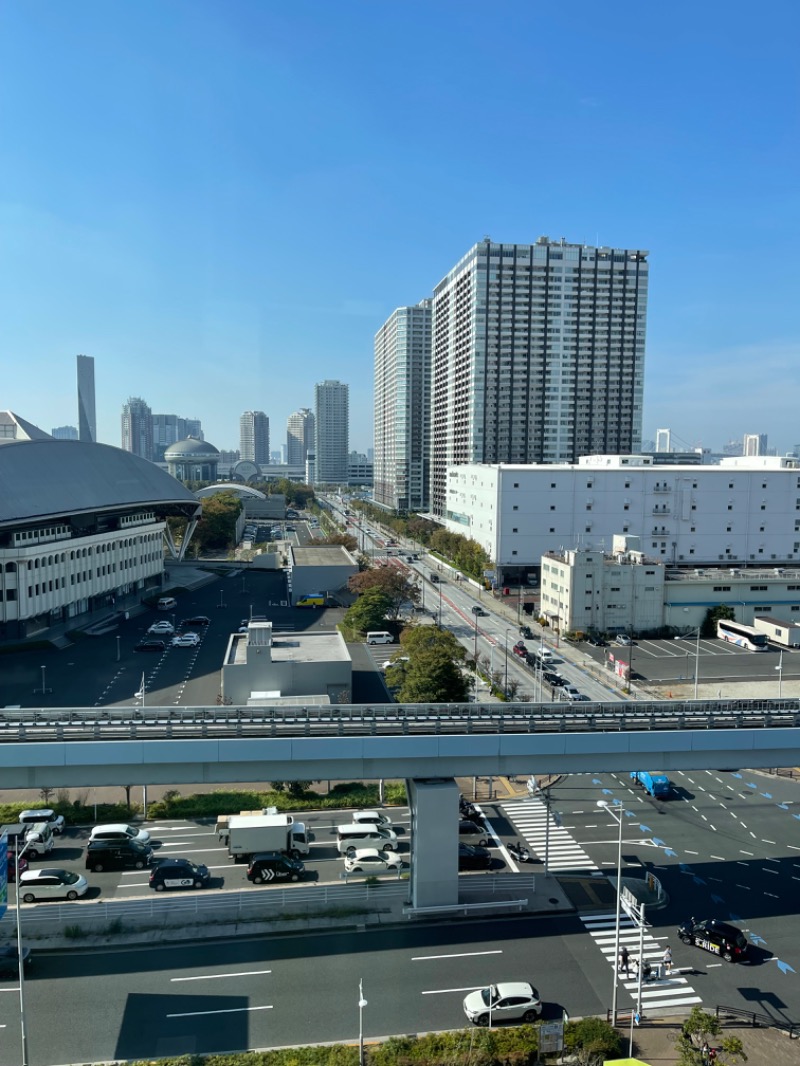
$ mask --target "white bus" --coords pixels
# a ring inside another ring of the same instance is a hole
[[[767,636],[753,627],[725,619],[720,619],[717,623],[717,637],[723,640],[752,651],[761,652],[768,650]]]

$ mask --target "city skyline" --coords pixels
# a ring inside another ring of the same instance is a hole
[[[84,352],[95,360],[98,441],[117,444],[119,408],[128,396],[145,395],[153,411],[193,411],[217,447],[234,448],[240,411],[257,406],[280,428],[298,407],[312,407],[311,383],[333,376],[350,383],[352,447],[364,452],[372,444],[372,338],[394,311],[429,297],[458,255],[488,234],[496,242],[533,242],[541,232],[587,244],[650,249],[651,278],[642,429],[645,439],[669,425],[677,438],[718,451],[729,437],[769,429],[771,445],[783,453],[794,447],[800,329],[793,308],[798,275],[793,181],[798,153],[790,103],[799,90],[791,45],[799,20],[796,6],[778,0],[777,25],[744,23],[720,4],[647,11],[624,4],[609,14],[579,2],[580,18],[513,1],[499,15],[448,3],[406,6],[420,21],[413,85],[391,74],[405,54],[390,11],[360,2],[335,10],[301,0],[288,11],[244,1],[231,10],[204,1],[109,11],[91,0],[71,11],[44,0],[44,18],[10,5],[0,15],[0,78],[11,103],[0,117],[0,215],[6,233],[0,271],[4,404],[42,427],[75,422],[74,358]],[[479,141],[488,123],[505,151],[504,167],[465,161],[463,145]],[[622,55],[647,56],[645,73],[632,71]],[[596,55],[609,56],[605,77],[596,78]],[[749,265],[755,253],[766,267],[758,272]]]

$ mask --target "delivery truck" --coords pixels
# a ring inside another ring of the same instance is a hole
[[[265,852],[282,852],[295,860],[309,853],[309,836],[304,823],[296,821],[290,814],[248,814],[224,816],[217,821],[217,832],[220,840],[227,845],[229,856],[237,862],[249,861],[254,855]]]
[[[666,799],[670,796],[671,787],[670,782],[667,776],[663,774],[641,771],[635,771],[630,773],[630,778],[634,783],[639,785],[650,795],[659,799]]]

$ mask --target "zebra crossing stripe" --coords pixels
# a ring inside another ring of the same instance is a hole
[[[548,868],[552,872],[565,871],[573,872],[583,870],[597,871],[598,867],[568,832],[556,825],[542,801],[533,797],[516,803],[503,804],[502,809],[514,826],[516,830],[541,862],[547,850]]]

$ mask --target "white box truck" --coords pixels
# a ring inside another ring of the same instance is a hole
[[[253,855],[263,852],[282,852],[296,859],[309,853],[309,836],[304,823],[295,821],[291,815],[276,814],[272,815],[232,815],[227,818],[227,825],[223,819],[218,820],[218,834],[221,841],[227,844],[229,856],[238,862],[251,860]]]
[[[760,616],[753,619],[753,627],[760,632],[765,633],[769,642],[788,647],[800,647],[800,625],[791,621],[785,621],[772,616]]]

